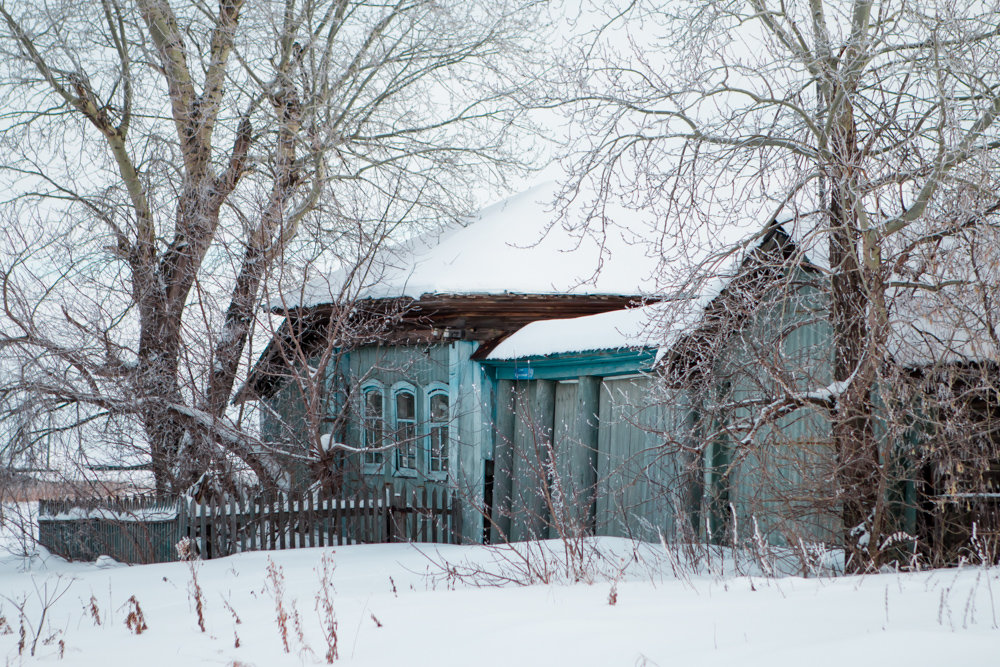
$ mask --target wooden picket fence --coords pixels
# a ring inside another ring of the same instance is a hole
[[[38,542],[52,553],[73,560],[93,560],[101,555],[107,555],[121,562],[134,563],[165,562],[178,559],[174,545],[186,536],[179,514],[177,497],[151,494],[97,499],[77,498],[39,501],[38,522]]]
[[[460,516],[453,496],[443,489],[419,488],[396,494],[389,485],[382,489],[335,496],[319,493],[296,496],[280,493],[251,496],[235,495],[200,502],[189,498],[146,496],[107,499],[86,504],[76,500],[39,502],[39,542],[51,552],[73,560],[90,560],[105,554],[119,561],[134,563],[164,562],[179,559],[176,547],[186,537],[191,554],[210,559],[248,551],[410,541],[419,542],[459,543],[461,533]]]

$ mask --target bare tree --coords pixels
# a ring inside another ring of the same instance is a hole
[[[67,423],[90,424],[99,438],[108,438],[114,423],[149,456],[158,490],[187,488],[205,472],[240,460],[265,484],[277,484],[282,471],[270,448],[245,432],[245,415],[227,410],[238,377],[253,354],[252,339],[263,286],[273,272],[324,248],[335,257],[339,242],[363,239],[373,226],[425,225],[456,216],[473,187],[516,163],[516,129],[523,120],[505,100],[513,87],[508,62],[529,57],[533,3],[317,0],[172,4],[162,0],[96,0],[92,2],[0,3],[3,102],[3,170],[10,195],[4,206],[3,320],[0,344],[22,369],[3,389],[29,392]]]
[[[586,127],[569,193],[581,179],[596,179],[605,190],[625,190],[637,205],[661,205],[667,226],[660,232],[665,251],[706,236],[697,229],[762,222],[779,215],[797,220],[800,241],[825,274],[832,342],[830,416],[837,463],[835,494],[844,526],[844,538],[854,567],[877,565],[891,528],[883,500],[888,467],[878,394],[894,383],[895,372],[887,371],[896,303],[908,289],[936,293],[951,283],[928,258],[955,234],[974,233],[994,223],[998,110],[998,9],[994,3],[964,2],[878,3],[868,0],[843,3],[744,1],[670,3],[631,2],[599,29],[600,38],[617,32],[631,38],[610,49],[592,45],[581,54],[590,77],[579,76],[580,61],[570,63],[575,87],[556,96],[570,99]],[[964,283],[978,279],[968,273],[953,280]],[[978,286],[995,296],[995,285],[987,282]]]

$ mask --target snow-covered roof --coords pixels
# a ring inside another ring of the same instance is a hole
[[[487,358],[497,360],[643,347],[659,347],[661,355],[685,332],[696,326],[702,320],[706,308],[729,284],[750,252],[762,244],[774,226],[768,225],[751,231],[744,227],[720,230],[685,248],[690,253],[684,266],[687,273],[671,292],[663,293],[663,301],[646,306],[575,318],[533,322],[513,334],[498,345]],[[803,229],[810,230],[802,220],[786,220],[777,226],[795,240],[796,236],[806,237]],[[811,261],[800,249],[799,261]]]
[[[570,353],[643,347],[657,347],[662,336],[660,329],[663,317],[663,310],[670,305],[659,303],[641,307],[614,311],[584,317],[538,321],[528,324],[500,343],[488,356],[488,360],[502,360]]]
[[[943,289],[935,293],[905,290],[903,294],[895,294],[888,344],[889,352],[895,361],[905,367],[915,367],[963,362],[998,360],[998,347],[990,332],[990,323],[1000,320],[1000,313],[994,308],[992,312],[987,311],[982,301],[977,303],[961,292],[974,292],[974,288],[965,287],[961,289]]]
[[[347,292],[353,298],[419,297],[425,294],[594,294],[635,295],[653,291],[659,256],[656,248],[644,240],[638,230],[651,228],[650,214],[611,204],[605,206],[601,229],[587,228],[570,214],[561,219],[554,206],[557,185],[549,181],[486,208],[470,218],[465,226],[454,225],[438,235],[426,235],[383,249],[353,273]],[[281,305],[288,307],[329,303],[344,289],[346,270],[310,280],[303,288],[285,294]]]

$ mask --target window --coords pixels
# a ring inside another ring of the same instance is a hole
[[[376,385],[371,385],[363,388],[362,412],[361,416],[362,430],[361,446],[366,449],[377,449],[384,446],[383,431],[384,427],[383,394],[381,387]],[[383,451],[365,451],[362,455],[362,461],[365,467],[380,466],[383,461]]]
[[[416,474],[417,466],[416,411],[415,394],[411,388],[401,388],[394,391],[394,438],[396,445],[396,471],[403,474]]]
[[[433,389],[428,397],[429,404],[428,417],[428,472],[433,476],[445,476],[448,471],[449,421],[449,395],[445,389]]]

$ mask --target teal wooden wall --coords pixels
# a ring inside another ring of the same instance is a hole
[[[497,488],[509,494],[510,504],[496,503],[495,521],[512,540],[550,536],[575,524],[587,526],[602,534],[653,540],[703,540],[726,543],[756,537],[778,545],[837,540],[841,531],[830,484],[834,459],[827,416],[818,409],[801,408],[768,422],[765,406],[786,391],[814,391],[830,384],[830,335],[822,292],[809,284],[813,276],[802,271],[792,279],[793,289],[772,293],[745,323],[716,347],[707,383],[671,388],[658,376],[588,378],[600,386],[595,438],[584,443],[579,396],[584,374],[596,370],[591,353],[515,362],[548,379],[510,383],[512,396],[497,417]],[[630,359],[634,370],[641,370],[651,358],[639,354]],[[575,357],[581,379],[557,380],[573,375]],[[513,377],[512,370],[497,366],[499,377]],[[747,427],[759,421],[765,424],[748,437]],[[628,366],[623,356],[614,368],[620,374]]]
[[[702,539],[729,543],[733,538],[746,539],[758,533],[771,544],[783,545],[838,540],[841,532],[831,482],[835,460],[828,419],[822,408],[800,408],[775,419],[766,410],[788,392],[807,392],[826,388],[832,381],[831,338],[824,292],[809,284],[815,278],[800,269],[790,282],[800,287],[787,291],[776,291],[756,307],[752,318],[717,351],[710,384],[691,397],[704,445],[703,501],[700,510],[698,533]],[[747,426],[764,424],[748,439]]]
[[[383,427],[387,445],[391,442],[394,389],[406,385],[413,390],[415,397],[415,416],[419,438],[416,451],[417,463],[415,474],[401,473],[396,466],[396,451],[388,450],[381,453],[382,464],[378,466],[364,465],[361,454],[350,454],[345,461],[348,486],[378,487],[390,483],[398,493],[420,486],[444,486],[448,479],[428,475],[429,452],[426,437],[427,407],[425,396],[427,387],[448,387],[449,375],[449,351],[446,345],[425,346],[366,346],[351,351],[347,358],[348,371],[341,380],[350,389],[347,403],[348,425],[343,435],[345,444],[354,447],[362,447],[361,418],[362,388],[376,382],[383,394]]]
[[[668,430],[668,423],[676,416],[678,405],[663,403],[655,381],[649,377],[604,380],[601,390],[598,471],[597,534],[621,536],[653,541],[659,540],[660,535],[671,539],[675,533],[676,508],[680,500],[678,493],[682,487],[678,475],[677,451],[665,445],[665,438],[676,436]]]

